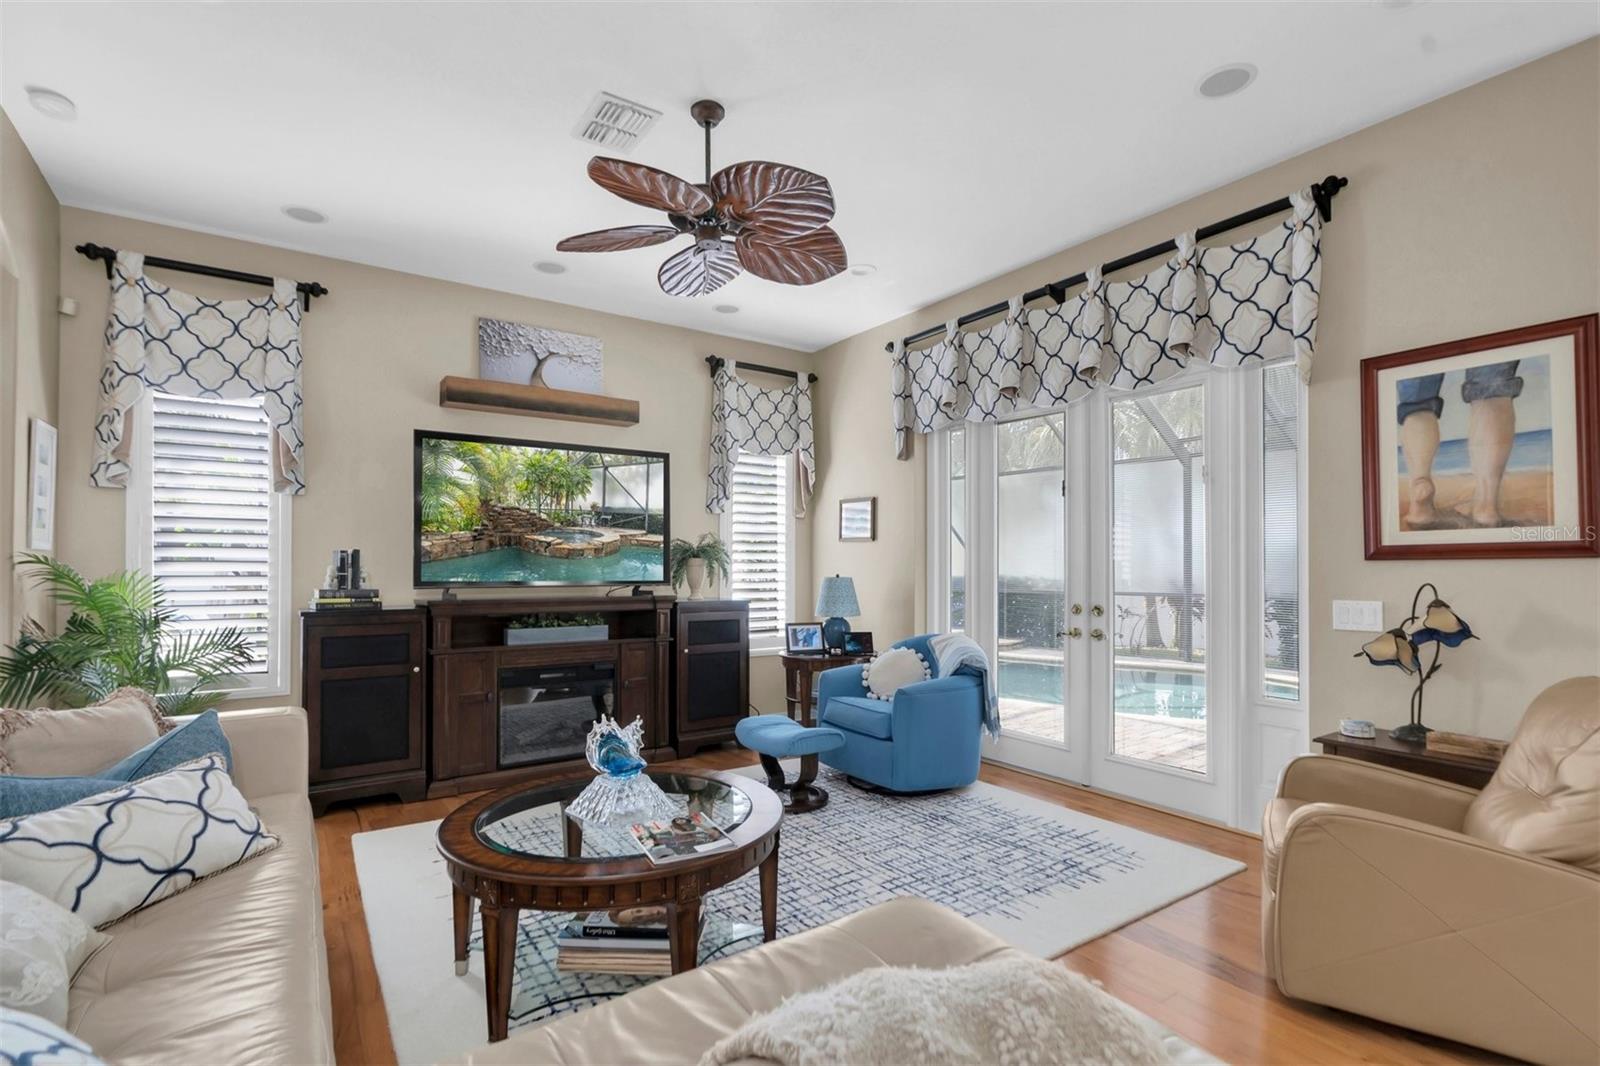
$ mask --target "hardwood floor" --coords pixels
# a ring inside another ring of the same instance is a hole
[[[981,775],[985,781],[1246,862],[1245,871],[1061,956],[1061,961],[1222,1060],[1235,1064],[1406,1063],[1499,1062],[1489,1054],[1339,1012],[1285,999],[1262,973],[1259,926],[1259,841],[1253,837],[1094,792],[986,764]],[[334,809],[317,821],[337,1058],[340,1064],[390,1064],[395,1060],[357,883],[350,840],[354,833],[441,818],[468,796],[406,804],[378,802]],[[703,755],[682,764],[726,768],[754,762],[747,752],[723,751]]]

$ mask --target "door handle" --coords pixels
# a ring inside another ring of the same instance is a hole
[[[1056,635],[1058,638],[1063,636],[1075,639],[1080,638],[1082,634],[1082,630],[1075,626],[1065,631],[1058,631]]]
[[[1090,631],[1091,638],[1095,640],[1104,640],[1105,634],[1103,630],[1099,628],[1095,628]]]
[[[1094,605],[1091,609],[1091,614],[1097,618],[1103,616],[1105,612],[1103,607],[1099,605]]]
[[[412,673],[420,673],[420,666],[412,666]]]

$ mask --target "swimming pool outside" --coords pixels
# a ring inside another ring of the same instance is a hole
[[[517,548],[499,548],[484,552],[421,563],[420,580],[429,583],[460,583],[626,584],[633,583],[655,584],[665,582],[661,547],[626,545],[611,555],[567,558],[537,554]]]

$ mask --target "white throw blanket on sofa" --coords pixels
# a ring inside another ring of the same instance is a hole
[[[983,684],[984,706],[984,725],[992,738],[1000,736],[1000,721],[998,707],[997,682],[986,655],[982,648],[968,636],[958,632],[933,635],[928,643],[936,659],[939,677],[949,676],[964,667],[979,675]]]
[[[1007,957],[941,970],[883,967],[863,971],[832,985],[792,997],[714,1045],[700,1060],[700,1066],[718,1066],[748,1058],[771,1060],[784,1066],[866,1066],[920,1063],[974,1063],[1022,1066],[1043,1063],[1151,1064],[1169,1062],[1159,1039],[1131,1009],[1063,965],[1032,958]]]

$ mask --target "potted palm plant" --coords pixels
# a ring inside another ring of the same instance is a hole
[[[217,698],[206,690],[218,681],[241,672],[254,662],[249,634],[235,627],[198,631],[177,629],[178,613],[167,604],[160,584],[151,576],[138,571],[123,571],[91,582],[65,563],[41,554],[20,554],[17,562],[70,613],[61,633],[53,636],[34,620],[24,621],[17,642],[0,654],[0,705],[77,707],[97,702],[121,687],[137,687],[152,693],[164,715],[180,716],[198,713]]]
[[[671,542],[669,550],[672,584],[675,589],[687,581],[690,591],[689,600],[704,599],[703,588],[707,574],[726,583],[730,580],[731,561],[726,545],[716,534],[706,533],[693,542],[678,538]]]

